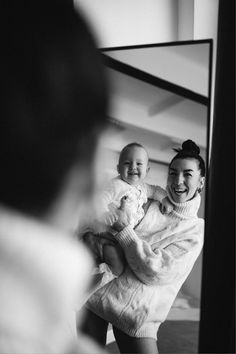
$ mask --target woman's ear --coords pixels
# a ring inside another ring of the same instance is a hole
[[[200,177],[199,188],[198,187],[198,191],[200,194],[202,190],[203,190],[205,182],[205,177]]]
[[[200,180],[201,186],[202,190],[205,184],[205,177],[201,177],[201,182]]]
[[[118,163],[117,167],[117,171],[120,175],[119,165]]]

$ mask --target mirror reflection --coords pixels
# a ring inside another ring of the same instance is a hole
[[[105,190],[112,180],[119,178],[130,185],[138,185],[135,179],[153,186],[158,186],[167,192],[167,200],[174,209],[166,214],[160,213],[164,197],[155,190],[144,196],[157,201],[150,202],[146,211],[143,198],[141,209],[145,213],[132,222],[135,234],[124,232],[121,224],[115,233],[123,233],[117,244],[125,249],[124,256],[128,266],[123,270],[116,269],[115,280],[109,279],[109,285],[104,293],[98,290],[90,302],[89,308],[94,316],[91,322],[96,323],[96,315],[113,325],[113,332],[109,325],[107,339],[108,349],[111,353],[127,350],[126,344],[129,337],[145,338],[145,330],[150,332],[146,337],[153,338],[158,337],[158,348],[160,353],[170,353],[197,352],[198,328],[200,317],[200,305],[202,258],[201,250],[204,230],[198,218],[204,218],[205,190],[205,168],[198,157],[199,151],[203,161],[207,161],[208,148],[207,144],[209,109],[209,81],[210,43],[205,41],[188,44],[149,46],[104,50],[103,54],[110,85],[110,110],[109,115],[110,127],[101,140],[97,170],[100,182]],[[147,265],[153,253],[160,257],[155,267],[156,280],[150,276]],[[153,343],[144,343],[140,347],[130,346],[138,352],[154,353]],[[139,297],[127,290],[135,286],[148,287]],[[118,184],[112,186],[116,192],[109,190],[111,202],[113,196],[122,197],[120,191],[123,187]],[[173,279],[164,281],[164,286],[158,277],[163,267],[167,278],[173,275]],[[137,163],[143,164],[145,171],[140,178],[138,168]],[[170,217],[176,213],[179,217],[178,222]],[[105,262],[112,269],[112,259]],[[148,243],[144,245],[138,242],[138,238]],[[134,261],[137,249],[142,250]],[[137,237],[135,248],[132,243],[133,238]],[[135,145],[123,150],[130,142]],[[194,255],[187,260],[185,253]],[[187,205],[189,210],[177,209]],[[108,248],[107,257],[114,251]],[[122,209],[122,203],[113,206]],[[125,293],[130,294],[130,298],[125,299]],[[107,274],[103,267],[100,274]],[[173,270],[168,262],[174,263]],[[160,244],[164,238],[167,244]],[[196,248],[190,242],[199,244]],[[105,301],[95,300],[96,296]],[[178,153],[172,149],[182,149]],[[166,234],[164,229],[172,229]],[[137,324],[137,311],[140,319]],[[159,202],[158,217],[156,210]],[[200,199],[195,203],[196,196]],[[133,163],[133,168],[127,166]],[[144,248],[149,246],[149,252]]]

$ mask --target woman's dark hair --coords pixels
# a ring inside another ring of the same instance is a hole
[[[38,213],[46,211],[57,195],[70,169],[78,161],[92,162],[94,150],[96,146],[97,134],[106,124],[107,102],[107,90],[102,61],[93,38],[84,21],[74,9],[73,1],[65,0],[49,0],[35,1],[30,0],[22,2],[18,1],[7,2],[2,13],[5,29],[1,34],[2,59],[1,72],[1,82],[4,93],[1,97],[0,142],[0,202],[14,208],[31,213]]]
[[[206,172],[205,163],[203,159],[200,155],[200,149],[196,144],[196,143],[191,140],[185,140],[182,145],[182,149],[172,149],[177,153],[171,161],[169,165],[170,167],[172,163],[172,162],[177,159],[193,158],[196,159],[199,163],[199,167],[201,176],[204,177]]]

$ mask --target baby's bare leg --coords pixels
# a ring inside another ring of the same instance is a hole
[[[103,245],[99,237],[98,237],[94,234],[90,232],[88,232],[83,236],[83,240],[86,245],[89,249],[92,254],[94,260],[97,265],[98,265],[103,262]]]
[[[105,263],[109,266],[113,274],[118,276],[122,274],[124,270],[125,266],[125,258],[122,249],[118,246],[120,245],[104,244],[103,249],[103,254]]]

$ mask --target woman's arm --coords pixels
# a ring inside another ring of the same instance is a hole
[[[147,197],[148,199],[152,199],[156,200],[160,202],[167,196],[167,192],[161,187],[157,185],[151,185],[146,183],[145,185]]]
[[[200,252],[202,246],[203,224],[199,223],[187,231],[180,234],[173,234],[166,238],[164,242],[158,242],[151,245],[137,236],[134,230],[128,226],[121,231],[115,237],[122,247],[125,253],[126,259],[130,267],[136,275],[139,280],[146,284],[159,284],[170,283],[184,273],[186,266],[190,267],[195,261]]]
[[[167,195],[167,194],[166,190],[161,187],[157,185],[155,185],[145,184],[146,192],[148,200],[149,199],[151,199],[159,201],[161,204],[160,209],[163,214],[169,214],[174,208]]]

